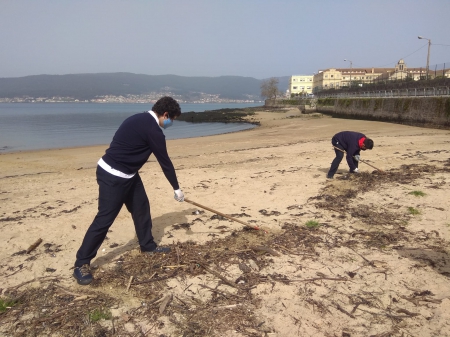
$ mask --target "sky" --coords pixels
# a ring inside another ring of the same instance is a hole
[[[260,79],[296,75],[309,75],[328,68],[349,68],[351,60],[353,68],[368,67],[393,67],[402,58],[408,67],[426,67],[428,40],[418,39],[419,35],[431,40],[430,70],[437,64],[450,66],[450,0],[177,0],[0,0],[0,78],[45,74],[56,75],[86,73],[126,72],[151,75],[173,74],[183,76],[242,76]]]

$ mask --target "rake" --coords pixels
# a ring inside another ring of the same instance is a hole
[[[384,171],[374,166],[367,162],[360,159],[359,162],[366,163],[364,164],[368,165],[377,170],[384,173]],[[343,150],[335,146],[333,146],[333,148],[346,154],[346,151]]]
[[[215,210],[208,207],[195,202],[190,200],[186,198],[183,200],[191,204],[209,211],[217,214],[221,216],[236,222],[238,222],[246,226],[247,227],[257,230],[261,230],[260,229],[258,226],[254,226],[249,224],[245,222],[225,214]]]

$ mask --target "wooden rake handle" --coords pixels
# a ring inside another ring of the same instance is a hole
[[[384,171],[372,165],[367,162],[360,159],[359,161],[366,164],[367,165],[368,165],[377,170],[381,172],[385,172]],[[346,151],[343,150],[335,146],[333,146],[334,149],[342,152],[346,154]]]
[[[253,226],[245,222],[230,216],[215,210],[203,205],[197,203],[186,198],[183,200],[191,204],[209,211],[217,214],[221,216],[229,219],[233,221],[238,222],[246,226],[247,227],[257,230],[261,229],[257,226]]]

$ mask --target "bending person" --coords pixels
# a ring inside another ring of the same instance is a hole
[[[345,150],[347,163],[349,167],[351,173],[358,173],[358,165],[360,153],[360,149],[364,151],[367,149],[371,150],[373,148],[374,144],[373,140],[366,137],[364,134],[356,132],[350,131],[343,131],[334,135],[331,141],[335,151],[336,156],[332,162],[330,169],[327,175],[327,179],[332,179],[336,172],[344,156],[344,152]]]

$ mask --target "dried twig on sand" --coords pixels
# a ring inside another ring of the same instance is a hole
[[[41,244],[43,240],[40,237],[36,242],[31,245],[26,251],[27,255],[28,254],[35,249]]]

